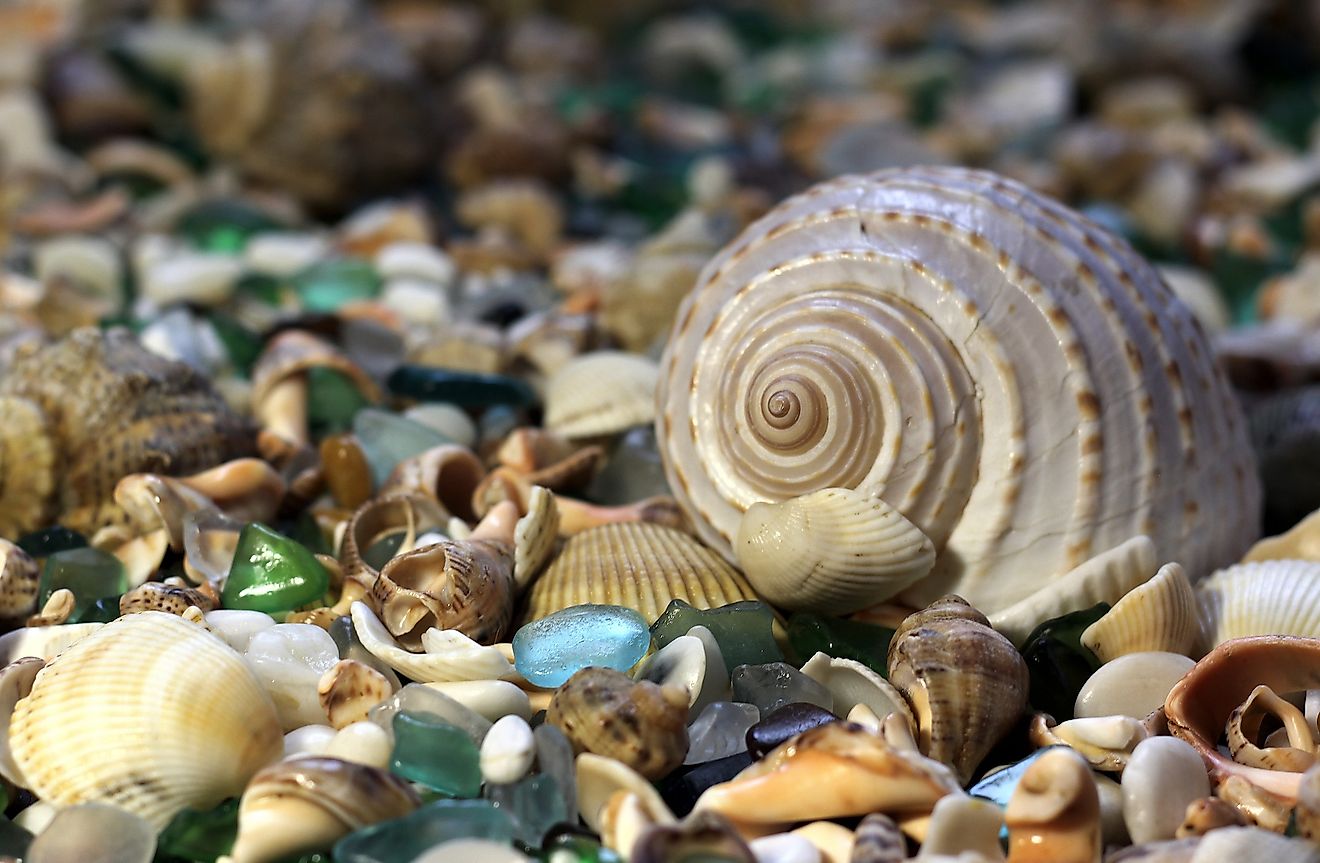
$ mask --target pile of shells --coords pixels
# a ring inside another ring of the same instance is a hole
[[[874,863],[881,861],[1320,860],[1320,301],[1320,138],[1311,131],[1320,22],[1299,7],[1220,0],[1084,11],[1054,0],[961,3],[947,14],[903,4],[716,4],[701,14],[653,4],[431,4],[389,0],[128,4],[19,0],[0,8],[0,760],[6,800],[0,860],[219,863],[589,860]],[[1298,65],[1296,86],[1278,86],[1280,57]],[[1242,110],[1243,94],[1263,94],[1261,117]]]

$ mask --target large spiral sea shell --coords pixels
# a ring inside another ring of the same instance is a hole
[[[742,513],[756,501],[779,501],[832,486],[873,491],[925,532],[938,549],[935,568],[900,597],[919,607],[946,593],[957,593],[987,613],[1002,609],[1082,562],[1141,533],[1152,537],[1161,558],[1182,561],[1193,579],[1238,558],[1258,533],[1260,491],[1241,415],[1200,327],[1158,276],[1126,243],[1071,210],[1003,177],[966,169],[920,168],[838,178],[785,201],[711,260],[681,308],[662,363],[656,430],[671,487],[705,540],[729,555]]]

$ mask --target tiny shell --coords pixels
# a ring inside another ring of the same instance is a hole
[[[888,679],[913,707],[921,752],[952,767],[962,782],[967,782],[982,759],[1017,722],[1027,706],[1028,671],[1020,653],[1004,636],[992,629],[984,616],[959,597],[946,597],[907,618],[893,636],[888,653]]]
[[[1004,824],[1004,816],[1000,807],[990,801],[963,795],[949,795],[936,802],[931,814],[930,823],[920,850],[923,856],[942,854],[955,857],[965,852],[972,852],[984,860],[1004,860],[998,836]]]
[[[644,660],[634,673],[635,679],[649,681],[661,686],[679,686],[687,690],[689,705],[689,721],[694,721],[708,704],[728,699],[730,692],[730,680],[718,643],[705,627],[694,626],[687,635],[679,636]]]
[[[619,761],[584,751],[576,756],[575,771],[578,809],[586,825],[599,834],[602,826],[600,818],[603,809],[615,792],[624,791],[636,794],[652,819],[658,823],[674,823],[676,819],[654,786],[633,769]]]
[[[1082,633],[1081,642],[1104,663],[1123,655],[1138,652],[1156,651],[1189,654],[1194,648],[1199,637],[1199,617],[1192,587],[1180,565],[1170,562],[1164,566],[1146,583],[1138,586],[1124,596],[1103,616]]]
[[[826,489],[778,503],[754,503],[743,513],[734,547],[738,562],[756,590],[769,601],[783,608],[835,614],[854,611],[887,600],[930,572],[935,562],[935,546],[925,534],[879,497],[859,490]]]
[[[569,438],[591,437],[610,434],[651,422],[655,416],[655,393],[660,371],[654,362],[639,355],[613,351],[600,351],[579,356],[565,364],[547,381],[545,401],[545,427]]]
[[[35,611],[39,588],[40,568],[36,561],[18,546],[8,540],[0,539],[0,619],[11,619],[25,617]]]
[[[1076,718],[1054,725],[1048,714],[1037,713],[1032,719],[1029,731],[1030,741],[1037,746],[1065,745],[1084,758],[1093,768],[1104,771],[1122,771],[1136,746],[1151,736],[1151,732],[1145,723],[1133,717],[1118,715]]]
[[[688,747],[687,724],[689,703],[686,690],[678,687],[662,687],[648,681],[634,681],[621,672],[599,667],[587,667],[577,672],[554,692],[545,720],[562,730],[578,752],[587,751],[616,759],[651,779],[662,778],[682,763]]]
[[[1147,581],[1156,569],[1155,544],[1145,535],[1135,537],[1112,549],[1094,557],[1017,603],[992,615],[991,624],[1016,644],[1020,644],[1041,621],[1103,602],[1114,604],[1135,587]]]
[[[450,514],[469,520],[476,520],[471,505],[472,496],[485,474],[485,469],[474,453],[465,447],[445,443],[399,462],[381,488],[379,495],[408,494],[421,495],[430,499],[440,507],[445,518]]]
[[[800,668],[804,675],[822,684],[833,697],[834,713],[848,717],[856,706],[861,705],[870,710],[875,717],[882,719],[892,713],[901,716],[911,730],[917,729],[917,721],[902,693],[872,669],[855,660],[831,657],[823,652],[818,652]]]
[[[146,582],[122,595],[119,602],[120,614],[140,613],[146,611],[160,611],[171,614],[182,616],[189,607],[195,606],[206,612],[213,610],[216,603],[211,596],[196,588],[158,582]]]
[[[877,812],[927,813],[942,796],[961,792],[961,786],[947,766],[919,754],[893,748],[878,735],[856,724],[835,722],[813,728],[785,742],[731,780],[708,788],[697,801],[696,810],[713,810],[751,823],[774,823],[833,818]]]
[[[400,647],[366,603],[354,602],[350,609],[356,633],[366,649],[398,672],[419,683],[489,680],[503,678],[514,673],[513,666],[499,649],[480,645],[456,631],[430,629],[422,634],[423,653],[413,653]]]
[[[1216,572],[1196,586],[1196,597],[1200,610],[1202,647],[1211,649],[1231,639],[1261,635],[1284,635],[1320,637],[1320,563],[1294,560],[1268,560],[1232,566]]]
[[[637,610],[647,620],[656,620],[673,598],[681,599],[700,610],[758,598],[746,579],[718,555],[681,531],[646,523],[618,523],[594,528],[572,537],[529,592],[525,621],[535,620],[570,606],[585,604],[618,604]]]
[[[349,658],[338,662],[319,679],[317,687],[318,699],[327,716],[332,727],[341,729],[356,722],[366,720],[369,709],[392,695],[393,689],[389,680],[377,670]]]
[[[545,488],[534,485],[528,497],[526,514],[516,522],[514,538],[514,580],[519,591],[525,590],[541,573],[554,556],[559,528],[559,513],[554,494]]]
[[[280,757],[283,737],[273,704],[258,680],[239,655],[205,629],[168,614],[147,612],[118,619],[75,644],[47,664],[37,675],[31,694],[17,703],[10,722],[9,743],[15,761],[32,789],[44,800],[63,805],[90,800],[103,800],[138,814],[160,829],[183,807],[205,809],[242,790],[256,770]]]

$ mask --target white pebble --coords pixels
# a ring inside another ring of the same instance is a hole
[[[142,291],[143,295],[162,305],[187,302],[203,305],[219,305],[228,300],[243,269],[242,261],[222,254],[194,253],[179,254],[147,266],[143,274]]]
[[[248,242],[244,250],[243,259],[248,268],[254,271],[280,277],[290,277],[329,254],[330,249],[328,239],[315,234],[291,232],[269,232],[255,235]]]
[[[535,745],[532,730],[525,720],[515,715],[507,715],[495,722],[487,733],[480,748],[480,766],[483,778],[487,783],[504,784],[516,782],[524,776],[531,767],[535,754]]]
[[[1196,663],[1181,654],[1153,651],[1127,654],[1116,658],[1101,666],[1084,684],[1077,696],[1074,713],[1079,718],[1120,715],[1143,719],[1164,704],[1170,690]]]
[[[449,841],[433,847],[411,861],[411,863],[455,863],[459,861],[466,863],[523,863],[530,859],[506,844],[483,839],[458,839]]]
[[[263,684],[275,705],[283,727],[287,731],[306,725],[323,723],[327,718],[318,694],[318,684],[321,676],[339,661],[337,647],[328,632],[313,624],[279,624],[259,632],[251,638],[244,656]]]
[[[383,279],[405,278],[422,280],[443,287],[449,286],[458,271],[453,259],[436,247],[416,242],[396,242],[382,248],[375,257],[375,265]]]
[[[1187,743],[1175,737],[1151,737],[1139,743],[1133,752],[1123,773],[1121,784],[1124,820],[1133,843],[1138,844],[1173,838],[1184,819],[1187,807],[1192,801],[1210,795],[1210,787],[1207,771],[1199,754]]]
[[[748,845],[758,863],[820,863],[821,859],[820,851],[807,838],[789,833],[784,833],[754,839]]]
[[[530,700],[526,692],[511,682],[502,680],[478,680],[441,683],[429,683],[424,685],[453,699],[469,709],[493,722],[507,715],[516,715],[528,721],[532,715]]]
[[[332,726],[317,724],[303,726],[288,732],[284,737],[283,759],[307,755],[320,755],[327,754],[327,749],[337,736],[337,731]]]
[[[267,614],[255,611],[235,609],[221,609],[206,613],[205,622],[212,631],[239,653],[245,653],[252,639],[257,633],[276,625],[274,620]]]
[[[413,278],[394,278],[387,281],[382,289],[380,303],[396,313],[407,322],[420,325],[436,325],[453,319],[448,298],[443,289],[434,283]]]
[[[1212,830],[1203,837],[1192,857],[1192,863],[1242,863],[1246,861],[1268,861],[1272,863],[1320,863],[1320,847],[1303,839],[1285,837],[1273,832],[1256,827],[1240,827],[1234,826]]]
[[[384,769],[388,768],[393,743],[391,733],[379,725],[370,721],[364,720],[346,726],[337,732],[324,751],[325,755]]]

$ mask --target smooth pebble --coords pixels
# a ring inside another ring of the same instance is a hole
[[[1210,785],[1205,766],[1199,754],[1187,743],[1175,737],[1151,737],[1139,743],[1133,752],[1123,773],[1121,784],[1124,820],[1134,844],[1173,838],[1184,818],[1187,806],[1194,800],[1210,795]]]
[[[536,751],[532,730],[525,720],[515,715],[507,715],[495,722],[487,733],[480,747],[480,765],[483,778],[487,783],[513,783],[522,778],[532,766]]]
[[[758,863],[821,863],[821,853],[809,839],[792,833],[786,833],[756,838],[748,844]]]
[[[1083,685],[1076,699],[1074,715],[1079,718],[1113,715],[1123,715],[1142,719],[1162,706],[1170,690],[1195,664],[1190,658],[1177,653],[1150,651],[1123,655],[1101,666]]]
[[[460,839],[447,842],[436,846],[419,856],[413,859],[412,863],[455,863],[459,861],[466,863],[520,863],[531,860],[507,844],[479,839]]]
[[[334,757],[387,770],[393,743],[391,733],[368,719],[350,724],[339,730],[325,748],[323,754],[327,756]]]

